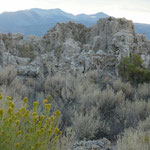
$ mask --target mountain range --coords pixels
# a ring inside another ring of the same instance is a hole
[[[73,21],[77,23],[81,23],[89,27],[93,25],[100,19],[109,17],[110,16],[102,12],[90,15],[83,14],[75,15],[68,13],[65,12],[60,9],[54,9],[44,10],[46,9],[33,8],[33,9],[17,11],[15,12],[5,12],[1,14],[0,15],[0,32],[5,33],[14,33],[18,32],[24,34],[25,36],[32,35],[39,36],[43,36],[48,30],[56,25],[56,23],[60,22],[64,22]],[[135,23],[135,29],[137,33],[144,33],[150,40],[150,24],[143,24]]]

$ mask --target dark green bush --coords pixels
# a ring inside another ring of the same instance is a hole
[[[129,81],[134,84],[137,84],[146,82],[150,82],[150,71],[143,67],[142,65],[143,61],[139,55],[135,54],[131,55],[133,56],[127,57],[122,57],[121,61],[118,67],[119,73],[119,74],[122,78],[125,81]]]
[[[24,44],[20,46],[19,49],[19,56],[22,57],[26,57],[32,59],[30,60],[34,60],[36,56],[33,46],[29,44]]]

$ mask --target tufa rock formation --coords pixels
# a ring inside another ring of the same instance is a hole
[[[58,72],[62,74],[71,73],[85,73],[91,70],[98,70],[111,76],[117,76],[117,71],[116,67],[122,55],[123,56],[128,56],[132,53],[139,53],[144,61],[143,65],[145,65],[148,69],[150,66],[150,41],[143,35],[136,34],[134,28],[133,22],[125,19],[118,19],[110,17],[111,18],[100,19],[97,24],[90,28],[88,28],[81,24],[75,24],[74,22],[62,23],[58,23],[53,29],[49,30],[47,34],[42,37],[36,37],[32,36],[25,40],[24,41],[24,36],[18,33],[5,35],[6,34],[0,34],[0,62],[1,68],[4,68],[8,65],[13,65],[17,68],[18,72],[18,76],[25,77],[37,77],[41,75],[45,77],[50,74],[52,75]]]
[[[105,138],[102,138],[104,139],[89,141],[84,141],[76,142],[71,149],[72,150],[84,150],[82,149],[87,150],[113,150],[110,145],[111,145],[111,142]]]

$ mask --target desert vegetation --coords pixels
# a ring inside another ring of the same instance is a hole
[[[19,52],[18,56],[19,55],[21,57],[27,57],[31,59],[32,61],[36,56],[34,49],[31,44],[26,43],[22,45],[20,45],[18,46]]]
[[[140,55],[136,54],[131,55],[133,56],[127,57],[123,57],[118,67],[119,71],[119,73],[123,79],[123,80],[132,82],[133,84],[137,84],[146,82],[150,82],[150,71],[148,69],[144,68],[142,64],[143,62],[143,60],[142,60]]]
[[[38,110],[38,102],[35,101],[33,104],[32,110],[28,110],[28,101],[27,97],[24,98],[23,103],[23,107],[19,108],[16,108],[12,98],[8,96],[4,97],[1,93],[0,96],[1,101],[0,118],[0,140],[1,144],[0,145],[0,149],[11,150],[18,149],[22,149],[26,150],[30,149],[35,150],[48,149],[53,150],[60,137],[62,133],[59,129],[58,127],[59,123],[59,118],[61,114],[59,110],[57,110],[51,115],[49,115],[51,107],[51,104],[47,104],[47,100],[45,99],[43,100],[44,106],[43,105],[44,108],[43,113],[39,113]]]
[[[64,75],[57,74],[53,75],[48,75],[46,78],[42,77],[36,79],[30,78],[26,78],[22,81],[17,75],[17,70],[10,65],[0,72],[0,76],[1,106],[0,112],[1,118],[1,123],[0,134],[2,135],[0,139],[4,143],[0,145],[2,149],[9,149],[12,141],[14,149],[21,146],[25,149],[33,146],[35,148],[38,144],[46,150],[50,144],[54,145],[55,141],[60,142],[58,133],[62,133],[63,141],[67,142],[67,136],[68,130],[71,131],[70,135],[74,135],[73,140],[82,140],[99,139],[104,137],[112,141],[117,141],[118,149],[121,150],[132,149],[136,145],[137,149],[142,149],[144,150],[149,149],[149,134],[150,98],[149,90],[150,88],[150,84],[145,82],[146,83],[133,84],[129,81],[124,83],[121,78],[115,79],[108,77],[101,79],[98,71],[90,71],[86,74],[70,75],[72,74]],[[60,110],[61,116],[59,120],[59,124],[47,124],[50,118],[54,118],[58,111],[54,110]],[[27,145],[25,137],[29,137],[36,142],[28,144]],[[38,126],[34,129],[34,134],[28,131],[33,125]],[[45,143],[39,143],[41,138],[43,139],[47,136]],[[55,133],[57,128],[57,134],[49,134],[50,129]],[[42,122],[41,120],[41,116],[46,119]],[[67,145],[61,145],[62,149]],[[45,111],[45,109],[51,109],[49,110]],[[40,134],[40,140],[38,135],[38,134]],[[16,140],[14,143],[14,136]],[[27,99],[28,103],[26,105]],[[12,101],[8,96],[9,95]],[[37,100],[37,102],[33,101]]]

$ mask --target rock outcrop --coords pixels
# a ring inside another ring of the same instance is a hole
[[[84,141],[76,142],[73,146],[71,150],[84,150],[82,149],[87,150],[113,150],[115,149],[111,148],[111,142],[105,138],[104,138],[100,140],[86,141]]]
[[[18,75],[23,76],[27,76],[36,77],[42,74],[45,76],[47,74],[53,74],[57,72],[64,73],[71,72],[69,73],[77,72],[85,73],[91,70],[100,70],[112,76],[117,76],[117,72],[116,67],[122,55],[123,56],[128,56],[132,53],[139,53],[144,61],[143,65],[145,65],[148,69],[150,66],[150,41],[143,35],[136,34],[134,28],[133,22],[125,19],[118,19],[110,17],[108,18],[100,19],[94,27],[88,28],[83,25],[71,22],[65,23],[58,23],[53,29],[49,30],[47,34],[42,37],[30,37],[25,41],[23,35],[19,34],[0,34],[0,64],[2,68],[3,68],[10,64],[15,66],[18,70]]]

